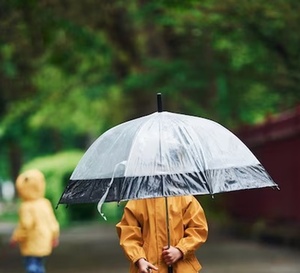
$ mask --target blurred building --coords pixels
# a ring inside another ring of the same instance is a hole
[[[231,217],[238,223],[244,223],[258,236],[289,243],[295,243],[300,244],[300,138],[300,107],[274,116],[270,116],[264,123],[254,126],[241,128],[236,134],[250,149],[256,156],[276,183],[280,186],[280,190],[269,188],[235,192],[226,195],[225,203]]]

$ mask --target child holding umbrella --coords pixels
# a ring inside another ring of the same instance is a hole
[[[116,226],[117,232],[120,240],[120,244],[129,260],[130,260],[130,273],[146,273],[153,270],[157,270],[161,273],[167,273],[171,266],[175,272],[196,273],[202,268],[195,255],[195,251],[206,241],[208,233],[208,228],[205,214],[200,204],[194,196],[177,196],[175,197],[167,197],[168,206],[169,228],[166,222],[166,214],[165,197],[147,199],[133,200],[128,201],[124,209],[124,213],[122,219]]]

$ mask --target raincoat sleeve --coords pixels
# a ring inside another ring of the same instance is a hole
[[[23,204],[20,206],[19,213],[19,221],[17,226],[12,235],[11,240],[18,242],[22,242],[23,241],[27,238],[28,234],[28,231],[30,231],[34,225],[34,219],[29,207],[25,204]]]
[[[50,229],[52,233],[52,240],[57,240],[59,238],[60,230],[59,224],[56,218],[51,204],[49,200],[45,199],[48,207],[48,212],[49,212],[47,216],[48,219],[47,220]]]
[[[208,234],[208,228],[206,219],[204,211],[199,203],[196,198],[193,197],[186,199],[187,202],[185,211],[183,215],[184,232],[184,236],[179,242],[176,246],[183,254],[183,259],[187,258],[196,251],[196,249],[200,247],[206,241]]]
[[[124,213],[122,218],[120,222],[116,226],[117,232],[120,240],[120,244],[129,260],[134,264],[141,258],[146,259],[146,255],[143,246],[142,231],[141,226],[139,222],[135,216],[134,210],[136,209],[134,205],[130,204],[130,200],[124,209]]]

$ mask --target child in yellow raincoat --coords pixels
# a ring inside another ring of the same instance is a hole
[[[168,273],[168,266],[173,266],[173,273],[196,273],[202,268],[195,255],[195,251],[206,241],[208,233],[208,228],[205,214],[201,206],[195,197],[191,196],[181,196],[179,197],[168,197],[169,222],[170,238],[170,247],[168,247],[168,235],[166,223],[166,213],[165,198],[158,198],[135,200],[128,201],[124,209],[124,213],[122,219],[116,226],[117,232],[120,239],[120,244],[129,260],[130,260],[130,273],[148,273],[152,270],[158,270],[159,273]]]
[[[19,210],[19,220],[18,225],[14,231],[10,241],[12,245],[18,244],[20,249],[21,254],[24,258],[26,273],[45,273],[44,258],[51,254],[53,247],[58,246],[59,230],[59,225],[55,217],[50,201],[44,198],[45,190],[45,181],[44,176],[39,170],[29,170],[19,175],[16,181],[16,189],[22,201]]]

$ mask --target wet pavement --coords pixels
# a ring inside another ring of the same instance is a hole
[[[114,226],[94,223],[93,224],[77,225],[62,231],[60,241],[60,245],[47,260],[46,266],[48,273],[128,273],[128,263],[119,245]],[[249,240],[240,240],[224,236],[218,232],[211,231],[207,243],[196,253],[203,266],[201,273],[300,273],[300,251],[296,249],[275,245],[268,245]],[[12,224],[0,223],[0,273],[24,273],[18,249],[9,247],[8,242],[10,234],[13,228]]]

